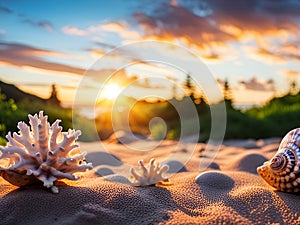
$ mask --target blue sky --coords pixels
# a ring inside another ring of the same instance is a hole
[[[87,69],[91,68],[97,60],[116,47],[139,41],[152,40],[168,42],[188,49],[198,55],[212,73],[213,77],[222,85],[223,80],[228,79],[231,85],[234,99],[236,103],[246,103],[261,104],[274,95],[281,95],[288,91],[290,82],[294,80],[299,82],[300,68],[300,15],[300,1],[292,0],[236,0],[228,1],[224,0],[196,1],[187,0],[155,1],[119,1],[115,0],[107,1],[24,1],[0,0],[0,79],[6,82],[15,84],[25,90],[47,98],[49,94],[51,84],[56,83],[63,102],[72,103],[78,86]],[[154,77],[161,72],[162,68],[153,68],[153,74],[145,66],[145,73],[141,72],[141,66],[127,69],[120,85],[128,85],[135,75],[143,74],[143,79],[134,84],[141,94],[154,92],[161,93],[155,82],[149,83],[145,76]],[[186,74],[169,71],[161,74],[167,80],[168,74],[175,77],[179,86]],[[171,96],[168,81],[160,88],[166,91],[165,96]],[[118,52],[118,56],[114,57],[110,63],[123,60],[124,52]],[[152,49],[153,54],[175,54],[167,50],[163,53],[160,49]],[[100,71],[96,82],[104,82]],[[181,60],[188,60],[187,58],[174,56]],[[108,67],[99,69],[113,69]]]

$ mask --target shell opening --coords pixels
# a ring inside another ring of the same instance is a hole
[[[288,161],[285,155],[281,153],[280,153],[276,155],[272,158],[270,165],[270,168],[275,172],[280,172],[284,169],[287,164],[287,160]]]

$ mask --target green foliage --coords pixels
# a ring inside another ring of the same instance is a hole
[[[262,137],[282,136],[290,130],[297,127],[300,127],[299,117],[300,115],[300,94],[294,95],[288,94],[282,97],[272,99],[269,103],[262,107],[258,108],[254,108],[249,110],[244,113],[254,119],[260,121],[260,125],[258,130],[264,129],[266,133],[261,133]]]
[[[299,117],[300,119],[300,94],[296,95],[287,94],[287,95],[280,98],[275,98],[263,107],[257,108],[253,108],[245,112],[239,110],[234,108],[231,103],[225,100],[225,104],[227,113],[227,121],[226,126],[225,139],[242,139],[253,138],[255,139],[273,137],[281,137],[290,130],[300,126]],[[166,139],[179,139],[181,135],[186,134],[186,136],[193,135],[195,123],[195,121],[192,117],[193,115],[189,109],[186,101],[188,97],[187,97],[180,101],[172,99],[170,102],[177,105],[177,110],[185,110],[185,118],[179,116],[175,109],[169,106],[162,107],[162,105],[152,103],[151,108],[143,105],[142,109],[138,107],[134,109],[136,113],[131,120],[137,120],[135,127],[135,132],[142,131],[141,124],[149,126],[147,122],[154,116],[153,112],[156,110],[155,116],[163,118],[168,127]],[[199,105],[196,104],[197,114],[200,124],[200,136],[199,141],[207,141],[210,136],[211,126],[211,118],[209,106],[205,104]],[[162,127],[158,126],[154,130],[157,137],[161,138],[162,131]]]
[[[55,85],[52,86],[52,92],[51,97],[47,100],[38,97],[34,95],[29,94],[22,91],[13,85],[4,83],[0,81],[0,144],[6,143],[5,136],[9,131],[14,132],[18,132],[17,125],[19,121],[24,121],[28,124],[28,114],[34,115],[40,111],[44,111],[44,115],[48,115],[48,119],[51,124],[57,119],[61,120],[61,125],[66,132],[69,129],[78,129],[82,131],[82,134],[79,138],[80,141],[95,141],[99,139],[95,128],[95,124],[94,120],[90,120],[86,118],[78,113],[75,113],[76,120],[76,124],[73,124],[73,116],[72,109],[64,108],[60,106],[60,102],[57,96],[57,91]],[[1,91],[3,91],[4,95]]]
[[[225,139],[235,139],[256,138],[261,138],[264,133],[266,132],[265,128],[261,125],[261,121],[255,118],[250,117],[242,112],[231,107],[227,107],[227,123],[225,135]],[[257,128],[259,127],[260,129]]]
[[[5,96],[2,94],[0,94],[0,138],[0,144],[6,142],[4,138],[9,131],[14,132],[18,132],[17,125],[19,121],[24,121],[28,124],[28,114],[34,114],[40,111],[44,111],[44,115],[48,115],[48,119],[50,123],[53,123],[56,119],[60,119],[62,121],[60,125],[63,127],[64,131],[67,131],[69,129],[73,129],[72,116],[72,109],[63,108],[58,105],[40,102],[41,101],[32,102],[27,99],[22,99],[17,105],[13,99],[5,100]],[[79,114],[77,120],[80,121],[76,129],[80,129],[82,131],[82,135],[79,138],[80,141],[93,141],[98,139],[96,132],[91,132],[91,128],[92,124],[88,119],[80,115]]]
[[[0,138],[0,146],[5,146],[7,142],[6,139],[5,139],[1,137]]]
[[[36,102],[33,104],[31,103],[27,100],[23,100],[19,103],[19,107],[23,109],[28,113],[26,114],[32,114],[32,115],[39,112],[39,111],[43,111],[44,115],[48,115],[48,122],[53,123],[56,119],[60,119],[62,122],[59,124],[63,127],[63,131],[67,131],[68,129],[73,127],[72,120],[72,110],[70,109],[63,108],[57,105],[49,104],[40,102]],[[28,119],[25,120],[28,121]]]
[[[167,132],[166,130],[166,126],[162,123],[157,123],[150,126],[151,137],[155,140],[163,140],[166,136]]]
[[[167,134],[167,137],[166,138],[170,140],[175,140],[179,139],[179,135],[178,137],[179,133],[179,131],[175,129],[170,130]]]
[[[117,115],[117,120],[128,123],[132,132],[142,134],[147,136],[151,135],[155,140],[168,139],[178,140],[182,135],[187,136],[199,133],[195,122],[200,123],[200,133],[199,141],[207,141],[210,136],[211,128],[211,116],[210,107],[203,100],[199,103],[192,101],[191,97],[187,96],[181,100],[173,99],[170,101],[150,103],[145,101],[137,101],[132,108]],[[225,135],[225,139],[260,138],[264,138],[276,136],[282,136],[290,130],[300,126],[300,94],[294,95],[288,94],[282,97],[273,99],[263,107],[253,108],[243,112],[234,108],[231,101],[225,99],[225,103],[227,112],[227,123]],[[83,131],[79,141],[96,141],[100,138],[104,139],[110,136],[113,132],[111,112],[104,114],[94,120],[90,120],[75,112],[76,124],[73,123],[73,117],[72,109],[63,108],[56,104],[51,104],[46,102],[23,99],[16,103],[13,99],[6,100],[4,95],[0,93],[0,145],[5,145],[6,141],[5,136],[9,131],[14,132],[18,131],[17,124],[20,120],[28,123],[28,114],[34,114],[42,110],[49,116],[49,122],[52,123],[57,119],[62,120],[61,125],[66,132],[69,128]],[[149,127],[150,122],[153,117],[158,117],[163,120],[165,124],[158,122]],[[194,110],[190,109],[192,102]]]
[[[26,111],[18,107],[15,102],[11,99],[7,101],[6,102],[5,97],[4,95],[0,93],[0,137],[4,138],[8,131],[16,131],[17,129],[17,123],[22,120],[26,119],[27,114]]]
[[[100,139],[96,130],[95,121],[91,119],[89,119],[81,115],[80,113],[76,112],[73,114],[75,121],[73,120],[73,126],[71,126],[75,129],[81,130],[82,133],[80,137],[79,136],[79,141],[89,142],[93,141],[97,141]],[[69,118],[69,121],[73,119],[72,118]]]

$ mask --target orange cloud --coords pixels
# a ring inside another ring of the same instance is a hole
[[[127,23],[123,22],[119,23],[115,23],[113,22],[111,23],[103,24],[96,26],[92,26],[88,28],[89,31],[93,33],[100,31],[101,32],[105,32],[103,31],[115,33],[119,35],[121,37],[127,39],[138,39],[140,38],[140,34],[136,31],[130,28]]]
[[[84,36],[88,34],[89,33],[76,27],[70,26],[64,26],[63,28],[62,26],[62,31],[66,34],[80,36]]]
[[[282,55],[259,44],[260,40],[271,37],[277,39],[271,44],[276,46],[279,42],[283,43],[291,37],[296,37],[300,29],[295,19],[300,17],[296,11],[300,9],[300,5],[291,0],[287,0],[285,4],[280,1],[273,2],[265,0],[242,1],[238,0],[233,0],[229,2],[225,0],[211,0],[206,2],[198,1],[172,1],[168,3],[164,2],[157,3],[155,8],[146,12],[142,10],[134,14],[134,18],[142,31],[144,39],[154,39],[172,41],[183,40],[187,46],[195,46],[203,50],[211,49],[203,55],[205,58],[215,60],[226,59],[227,54],[219,53],[215,46],[229,46],[229,42],[244,41],[253,41],[257,42],[258,47],[252,51],[252,55],[265,57],[270,56],[275,54],[271,61],[280,61],[284,62],[288,59],[298,60],[299,56],[299,45],[292,50],[292,46],[283,48],[285,46],[279,46],[286,51]],[[280,10],[285,8],[285,11]]]
[[[277,39],[276,39],[272,41],[265,41],[261,43],[259,41],[258,46],[243,46],[243,50],[252,58],[269,64],[284,63],[288,62],[289,61],[300,61],[300,42],[291,40],[281,42]]]
[[[103,56],[107,53],[105,51],[97,49],[88,49],[88,50],[94,58],[98,58]]]
[[[219,43],[232,39],[231,35],[228,34],[220,30],[215,26],[212,26],[210,22],[207,18],[198,17],[192,13],[188,10],[182,7],[172,7],[172,6],[167,9],[165,14],[158,17],[152,17],[142,13],[136,13],[135,17],[144,33],[145,37],[150,36],[156,36],[160,38],[168,39],[168,40],[172,39],[183,38],[192,44],[202,47],[211,42]]]
[[[267,49],[263,48],[259,48],[255,46],[243,46],[242,48],[250,58],[266,63],[271,64],[282,63],[286,62],[285,61],[284,57],[279,54],[275,54],[271,51]]]
[[[21,44],[11,43],[0,42],[0,63],[4,64],[18,67],[22,67],[26,66],[45,70],[62,72],[71,73],[81,75],[86,71],[84,69],[71,66],[58,63],[55,63],[46,61],[38,56],[49,55],[56,55],[65,56],[68,54],[41,49],[40,49],[25,45]]]
[[[300,76],[300,71],[296,70],[282,70],[278,72],[283,75],[289,77],[287,78],[291,77],[289,78],[294,78],[298,76]]]

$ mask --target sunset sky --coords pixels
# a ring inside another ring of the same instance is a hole
[[[126,1],[116,0],[104,1],[92,0],[86,1],[54,0],[36,1],[28,0],[24,1],[0,0],[0,80],[14,84],[26,91],[45,97],[49,97],[51,84],[56,83],[59,91],[61,100],[66,103],[72,103],[77,88],[86,70],[93,68],[94,63],[102,56],[116,47],[145,40],[156,40],[169,42],[188,49],[201,58],[211,72],[215,79],[222,83],[227,78],[231,86],[234,101],[239,104],[258,104],[263,103],[269,98],[275,95],[281,95],[289,91],[289,83],[295,79],[300,85],[300,0],[221,0],[193,1],[189,0],[155,1],[146,0],[138,1]],[[123,85],[129,84],[134,79],[138,80],[134,85],[140,92],[149,93],[154,92],[161,93],[165,92],[165,97],[172,96],[169,82],[156,82],[151,77],[160,76],[164,79],[174,80],[179,83],[183,81],[185,74],[168,68],[163,65],[155,67],[147,64],[141,64],[125,69]],[[181,55],[177,55],[174,49],[165,49],[153,49],[153,54],[162,54],[175,57],[181,60],[190,60]],[[109,62],[106,68],[98,68],[100,72],[95,75],[89,88],[93,88],[92,82],[103,83],[102,72],[112,69]],[[118,52],[110,62],[119,61],[127,52]],[[136,78],[143,77],[142,81]]]

